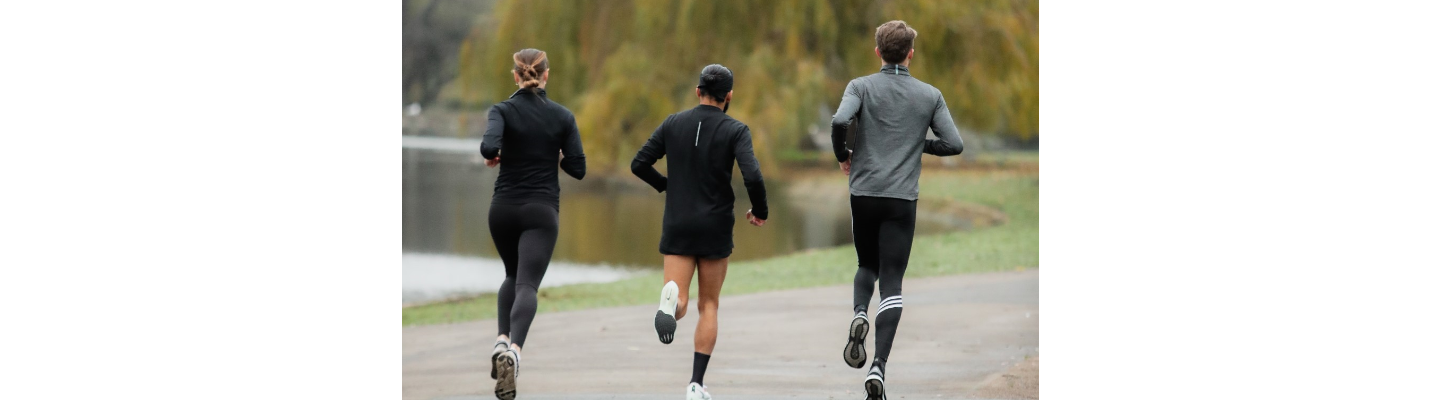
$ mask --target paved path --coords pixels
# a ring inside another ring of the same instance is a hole
[[[1038,270],[911,279],[905,282],[905,307],[886,375],[890,399],[975,398],[981,383],[990,382],[1028,357],[1038,357]],[[845,285],[722,297],[719,339],[705,379],[716,400],[801,399],[863,399],[864,371],[847,367],[841,357],[851,312],[852,287]],[[538,314],[532,325],[519,376],[519,399],[682,399],[692,364],[694,326],[697,315],[693,300],[671,346],[658,343],[653,326],[654,305]],[[496,332],[494,319],[467,323],[403,328],[403,399],[494,399],[488,359]],[[873,327],[865,346],[873,358]]]

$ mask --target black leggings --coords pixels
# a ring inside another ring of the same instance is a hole
[[[490,232],[505,267],[506,277],[498,293],[498,314],[499,334],[509,335],[512,343],[523,347],[526,335],[537,309],[537,290],[549,264],[558,235],[558,210],[549,204],[539,203],[529,203],[522,205],[492,204],[489,215]]]
[[[854,282],[854,311],[859,312],[866,311],[878,278],[881,297],[881,303],[873,318],[876,328],[876,359],[885,362],[888,358],[903,307],[901,292],[903,278],[908,262],[914,235],[917,202],[913,200],[851,195],[852,230],[858,261],[858,267]]]

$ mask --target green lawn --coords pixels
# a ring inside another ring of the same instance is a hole
[[[1003,164],[1015,164],[1019,165],[1028,164],[1038,164],[1039,160],[1038,152],[1032,151],[998,151],[994,152],[981,152],[970,158],[971,162],[980,163]]]
[[[972,173],[926,170],[921,179],[921,202],[959,201],[987,206],[1002,211],[1008,219],[1004,224],[973,230],[915,237],[906,277],[917,277],[1010,270],[1038,267],[1038,176],[1033,173],[1006,172]],[[727,295],[851,283],[855,268],[855,253],[852,244],[754,261],[732,263],[722,291]],[[612,283],[582,284],[542,289],[539,293],[539,312],[644,304],[656,301],[661,279],[659,270]],[[496,310],[494,293],[474,298],[402,308],[402,324],[406,326],[457,322],[494,318]],[[692,297],[696,286],[691,284]]]

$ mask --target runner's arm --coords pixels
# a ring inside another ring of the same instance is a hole
[[[663,132],[665,124],[670,121],[667,117],[666,123],[662,123],[637,153],[631,165],[631,172],[660,192],[665,192],[669,180],[654,168],[654,164],[665,155],[664,136]]]
[[[578,180],[583,179],[586,173],[586,166],[585,157],[582,144],[576,123],[575,123],[573,114],[569,117],[567,134],[565,135],[561,151],[563,157],[560,162],[560,167],[568,174]]]
[[[963,141],[959,135],[958,130],[949,111],[942,94],[938,99],[929,128],[937,135],[938,139],[926,139],[923,152],[929,154],[940,156],[950,156],[960,154],[963,150]]]
[[[849,159],[849,152],[846,148],[846,136],[850,122],[858,112],[861,105],[858,87],[853,79],[847,86],[840,105],[832,119],[832,145],[837,161],[843,163]]]
[[[768,207],[763,177],[760,170],[758,162],[754,154],[751,136],[748,127],[743,127],[735,143],[734,151],[752,207],[751,211],[755,217],[761,220],[768,220]]]
[[[499,104],[492,106],[488,114],[488,122],[485,133],[482,138],[481,153],[484,158],[488,160],[492,160],[498,156],[500,152],[503,140],[504,122],[503,116],[498,109]]]

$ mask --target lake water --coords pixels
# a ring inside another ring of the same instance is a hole
[[[504,274],[488,230],[488,210],[498,169],[485,168],[478,154],[478,139],[419,138],[406,136],[403,148],[403,301],[407,304],[477,293],[494,292]],[[581,182],[561,174],[560,232],[552,263],[543,283],[601,282],[622,279],[632,271],[661,268],[661,256],[658,251],[665,197],[625,171],[624,175],[608,178],[593,173]],[[737,216],[733,261],[765,258],[806,249],[829,247],[851,243],[848,198],[842,196],[793,196],[790,183],[767,175],[766,187],[772,218],[760,229],[745,223],[743,213],[751,207],[737,171],[734,178]],[[938,232],[955,228],[953,222],[922,219],[917,222],[917,234]]]

